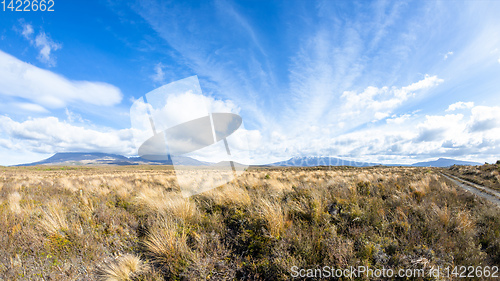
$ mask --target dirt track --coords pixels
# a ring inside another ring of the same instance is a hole
[[[468,181],[448,174],[442,173],[441,173],[444,177],[448,179],[458,186],[479,196],[484,198],[500,207],[500,193],[494,190]]]

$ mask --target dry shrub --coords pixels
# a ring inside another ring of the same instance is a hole
[[[278,180],[274,179],[271,179],[266,182],[268,187],[268,191],[271,193],[279,194],[285,191],[289,191],[292,190],[291,185],[286,184]]]
[[[231,256],[231,251],[224,246],[219,235],[214,233],[202,233],[198,234],[193,231],[192,235],[194,238],[195,251],[193,251],[193,256],[192,261],[183,275],[188,280],[236,280],[236,273],[237,269]],[[214,278],[214,276],[218,276],[218,278]]]
[[[16,214],[20,214],[22,211],[21,207],[20,206],[20,202],[22,197],[17,191],[12,193],[8,195],[8,204],[11,211],[12,212]]]
[[[46,206],[46,210],[42,210],[43,215],[39,220],[39,224],[46,233],[48,235],[60,234],[68,229],[68,224],[66,218],[66,214],[61,203],[58,201],[50,201]]]
[[[164,190],[160,188],[148,187],[143,187],[138,194],[134,199],[134,203],[147,213],[152,212],[156,212],[160,211],[163,207],[163,203],[166,197]]]
[[[242,186],[245,186],[249,188],[256,188],[262,184],[262,183],[261,179],[254,174],[245,173],[242,177],[238,179],[238,180]]]
[[[266,222],[271,235],[275,237],[280,237],[285,229],[286,225],[286,216],[282,207],[279,203],[263,198],[259,200],[258,209],[260,211],[261,215]]]
[[[368,174],[364,172],[357,174],[357,181],[368,182],[369,182],[373,181],[373,177],[374,178],[372,174]]]
[[[25,180],[21,180],[23,181],[16,181],[14,185],[14,189],[16,190],[20,190],[24,187],[27,187],[28,186],[28,182]]]
[[[430,180],[431,180],[429,176],[425,176],[427,177],[422,178],[417,181],[414,181],[410,183],[410,188],[413,192],[413,196],[419,201],[428,193],[430,184]]]
[[[115,191],[117,196],[122,200],[129,200],[131,196],[132,190],[133,190],[132,186],[128,184],[125,184],[118,187],[117,187]]]
[[[79,190],[79,195],[78,197],[82,205],[81,206],[83,211],[87,214],[91,214],[95,211],[96,207],[94,202],[94,198],[93,198],[81,190]]]
[[[164,216],[157,219],[156,223],[149,232],[143,243],[144,247],[151,258],[158,264],[171,272],[175,271],[185,264],[191,258],[192,253],[187,244],[187,235],[184,229],[180,229],[175,221],[169,217]]]
[[[470,214],[467,210],[459,210],[454,219],[454,222],[457,227],[459,231],[468,232],[473,232],[475,228],[475,224]]]
[[[249,193],[248,193],[247,189],[243,188],[238,185],[229,183],[218,188],[212,190],[203,194],[203,196],[210,199],[215,203],[219,205],[231,204],[235,204],[239,206],[248,206],[251,204],[252,200]]]
[[[317,189],[312,189],[311,194],[311,202],[314,209],[314,213],[315,217],[318,217],[326,211],[327,209],[328,202],[327,201],[329,196],[328,195],[326,191],[325,193],[325,189],[319,189],[315,188]]]
[[[130,254],[127,254],[117,257],[112,261],[108,263],[106,263],[98,269],[98,280],[103,281],[124,281],[133,280],[133,278],[147,271],[149,267],[138,257],[134,255]]]
[[[106,196],[110,191],[110,190],[106,184],[105,186],[105,181],[106,180],[101,177],[92,177],[94,178],[90,179],[86,182],[85,189],[92,193],[94,193],[98,195],[99,196]]]
[[[61,189],[66,190],[73,193],[78,191],[78,189],[70,178],[64,177],[63,178],[59,178],[57,181],[58,184]]]
[[[40,206],[42,203],[32,199],[32,196],[29,194],[28,193],[22,205],[22,211],[26,216],[31,217],[38,216],[41,214],[40,210]]]
[[[157,175],[152,177],[153,181],[160,185],[164,187],[171,187],[175,181],[175,176],[171,175],[168,176],[164,175]]]
[[[127,185],[127,183],[121,178],[114,176],[113,177],[109,177],[106,181],[106,184],[110,187],[114,189],[118,189],[119,188]]]
[[[168,197],[164,203],[164,211],[168,214],[170,214],[176,218],[181,218],[186,221],[191,219],[197,215],[198,211],[196,205],[192,202],[190,198],[184,198],[176,196],[176,197]]]
[[[121,178],[115,177],[113,177],[107,181],[108,186],[112,189],[111,190],[115,192],[119,199],[124,200],[126,200],[130,199],[131,193],[132,193],[134,188],[132,184],[128,182]]]
[[[437,204],[432,203],[432,208],[433,212],[437,215],[438,218],[440,223],[444,226],[448,226],[450,222],[451,216],[450,212],[447,206],[441,207],[441,208],[436,205]]]
[[[447,182],[443,181],[440,181],[439,184],[440,189],[446,192],[449,192],[450,191],[450,187],[448,186]]]
[[[198,212],[196,205],[192,202],[190,198],[184,198],[179,195],[181,194],[173,193],[167,193],[160,188],[148,187],[150,188],[143,188],[135,198],[134,202],[142,209],[144,213],[153,214],[167,214],[177,218],[181,218],[184,220],[192,219]]]

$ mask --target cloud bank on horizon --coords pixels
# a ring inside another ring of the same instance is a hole
[[[349,2],[327,1],[245,2],[220,0],[193,4],[157,1],[123,1],[58,3],[54,13],[28,13],[2,12],[0,35],[0,165],[9,165],[39,160],[55,152],[107,152],[131,156],[137,153],[130,124],[129,109],[133,102],[148,92],[165,84],[194,75],[198,75],[203,96],[185,92],[170,98],[169,115],[187,118],[198,114],[187,109],[187,102],[199,100],[242,116],[251,144],[250,158],[240,159],[247,164],[271,163],[295,156],[329,156],[379,163],[406,163],[440,157],[449,157],[482,162],[496,161],[500,154],[500,1],[397,1]]]

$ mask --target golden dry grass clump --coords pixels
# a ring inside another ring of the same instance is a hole
[[[260,211],[263,218],[267,223],[267,227],[270,233],[274,237],[278,237],[284,232],[287,225],[287,221],[286,220],[287,216],[284,212],[280,203],[276,202],[266,199],[261,199],[256,208]]]
[[[98,280],[105,281],[128,281],[133,280],[148,270],[148,266],[138,257],[134,255],[129,254],[125,254],[116,258],[110,262],[106,263],[99,268],[97,274]]]
[[[8,195],[8,199],[7,199],[10,210],[12,212],[16,214],[20,214],[22,210],[21,209],[20,205],[21,195],[19,194],[20,193],[16,191]]]
[[[159,218],[147,233],[143,242],[147,255],[159,265],[165,268],[169,272],[175,272],[183,266],[183,262],[190,259],[192,252],[187,244],[188,236],[185,229],[181,226],[180,228],[177,223],[173,218],[164,216]]]
[[[496,265],[500,264],[500,208],[456,187],[434,170],[426,168],[390,167],[354,168],[350,167],[314,168],[251,168],[236,180],[212,190],[186,198],[182,197],[171,166],[104,167],[40,167],[0,169],[0,276],[6,280],[290,280],[292,267],[313,268],[326,265],[341,269],[362,264],[375,268],[421,268],[455,266]]]
[[[167,215],[188,220],[194,216],[197,212],[196,205],[188,198],[183,198],[179,193],[173,192],[167,192],[161,187],[147,187],[142,189],[135,197],[132,202],[144,213],[152,215],[156,214]]]
[[[39,224],[42,228],[49,236],[62,233],[68,230],[68,226],[65,212],[62,205],[60,201],[49,201],[46,205],[46,210],[42,210],[43,214],[39,221]]]

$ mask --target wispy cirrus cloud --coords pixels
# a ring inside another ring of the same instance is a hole
[[[194,74],[199,76],[206,92],[215,94],[219,97],[232,100],[241,106],[243,111],[248,113],[247,123],[264,124],[269,123],[271,118],[265,114],[262,106],[263,100],[259,97],[261,93],[269,91],[272,87],[273,82],[267,79],[272,76],[267,62],[261,60],[262,54],[266,51],[259,44],[258,34],[249,24],[247,20],[228,2],[219,1],[214,5],[210,4],[204,5],[196,9],[192,9],[181,3],[173,3],[167,6],[157,1],[141,2],[134,8],[168,44],[182,56],[182,62],[192,70]],[[168,77],[168,80],[180,79],[185,77]],[[165,16],[173,20],[165,21]],[[256,49],[260,56],[256,55]]]
[[[312,148],[330,155],[342,151],[342,155],[371,155],[386,149],[394,154],[421,155],[412,146],[417,146],[424,151],[446,152],[439,141],[448,138],[451,131],[465,138],[479,137],[463,129],[469,118],[466,114],[459,122],[462,130],[450,131],[429,125],[461,114],[440,114],[435,111],[439,104],[451,104],[457,101],[439,94],[453,86],[447,82],[468,79],[462,69],[479,67],[478,61],[491,57],[484,50],[493,48],[496,41],[483,45],[487,32],[477,33],[476,26],[465,28],[476,15],[462,8],[473,4],[458,4],[451,7],[433,2],[411,3],[398,3],[378,1],[362,6],[347,2],[318,1],[308,5],[298,2],[289,2],[285,11],[275,17],[285,17],[287,11],[294,15],[293,20],[282,26],[272,39],[248,18],[251,13],[239,9],[232,3],[220,1],[213,5],[207,4],[198,10],[178,4],[166,5],[156,2],[141,3],[136,11],[174,48],[181,54],[192,71],[201,76],[203,86],[226,97],[242,107],[243,117],[252,121],[262,134],[266,148],[257,153],[270,155],[307,154]],[[347,148],[329,149],[337,142],[354,135],[363,136],[362,146],[345,152]],[[471,109],[475,104],[458,104],[449,106],[449,111]],[[280,56],[272,55],[274,50],[264,43],[274,40],[280,47]],[[369,134],[384,130],[391,132],[394,137],[384,133],[384,143]],[[450,38],[458,32],[463,43],[456,45]],[[459,20],[446,22],[442,19],[458,14]],[[167,15],[175,20],[167,22],[161,20]],[[231,27],[219,27],[220,23],[232,23]],[[405,126],[412,126],[412,131],[403,130]],[[482,11],[484,7],[479,5],[475,11]],[[424,116],[444,116],[429,119]],[[212,32],[216,27],[221,34]],[[387,122],[378,122],[386,117]]]
[[[343,18],[331,10],[333,6],[327,2],[320,2],[310,17],[304,16],[295,24],[306,26],[296,36],[301,39],[295,53],[288,54],[291,62],[288,67],[287,87],[272,95],[277,89],[266,86],[257,89],[264,91],[256,96],[265,99],[267,103],[280,102],[283,106],[273,113],[269,112],[270,107],[266,106],[259,108],[254,98],[257,88],[247,88],[240,85],[268,85],[269,79],[276,76],[270,68],[258,69],[265,74],[260,80],[250,82],[248,78],[254,76],[247,67],[246,63],[257,60],[261,66],[267,66],[269,61],[252,55],[251,46],[239,46],[249,54],[249,59],[241,64],[228,63],[228,57],[217,55],[219,51],[212,53],[214,47],[209,44],[192,44],[197,41],[204,42],[203,27],[192,23],[191,19],[198,16],[190,10],[186,14],[176,10],[182,8],[178,6],[168,8],[152,3],[144,4],[139,12],[169,43],[188,59],[194,71],[201,76],[207,75],[211,81],[215,82],[220,92],[230,92],[229,98],[244,108],[253,105],[252,118],[260,117],[258,126],[269,143],[274,143],[273,138],[277,135],[282,135],[289,139],[288,145],[293,147],[281,148],[279,143],[273,145],[281,154],[285,151],[300,151],[301,141],[309,142],[301,137],[304,133],[304,128],[309,126],[321,128],[312,133],[315,138],[319,132],[326,138],[332,138],[337,134],[365,123],[384,118],[390,115],[416,92],[430,89],[444,81],[436,76],[429,76],[403,87],[388,86],[384,87],[367,87],[361,92],[351,90],[356,81],[366,83],[363,73],[368,69],[373,70],[382,56],[395,56],[391,54],[379,53],[381,48],[387,44],[387,39],[402,13],[403,6],[379,3],[373,4],[378,14],[368,25],[364,16]],[[265,53],[255,30],[228,2],[217,2],[217,9],[229,11],[230,16],[248,35],[254,47]],[[187,38],[182,35],[183,27],[159,20],[162,13],[166,13],[176,18],[177,24],[184,23],[192,29]],[[377,61],[364,56],[365,52],[377,54]],[[365,26],[374,26],[368,33],[362,28]],[[402,43],[398,43],[393,49],[401,48]],[[308,22],[316,22],[311,27],[307,27]],[[402,59],[407,55],[400,52]],[[398,42],[397,38],[390,41]]]

